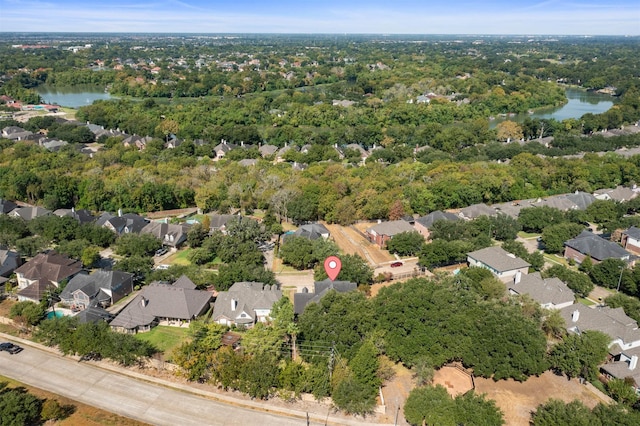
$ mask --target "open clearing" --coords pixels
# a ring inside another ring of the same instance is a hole
[[[367,240],[362,234],[350,227],[344,227],[340,225],[331,224],[324,224],[329,230],[334,241],[345,254],[356,254],[366,260],[370,265],[374,267],[380,264],[393,261],[396,258],[387,251],[381,249]],[[360,228],[366,229],[370,224],[359,224],[359,230],[362,231]]]
[[[475,391],[479,394],[486,394],[487,398],[495,400],[498,407],[503,411],[506,424],[512,426],[529,426],[531,412],[535,411],[536,407],[552,398],[569,402],[576,399],[580,400],[591,409],[601,402],[609,402],[609,398],[602,394],[590,385],[583,385],[576,379],[569,380],[565,377],[557,376],[548,370],[539,377],[531,377],[525,382],[517,382],[511,379],[495,382],[491,379],[475,378]]]

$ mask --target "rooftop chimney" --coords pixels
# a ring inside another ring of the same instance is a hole
[[[637,367],[638,357],[637,355],[633,355],[630,360],[629,363],[629,368],[630,370],[634,370]]]
[[[521,271],[517,271],[514,277],[514,284],[516,284],[520,283],[521,279],[522,272]]]
[[[234,311],[236,310],[238,302],[239,301],[235,299],[231,299],[231,310]]]
[[[578,321],[580,313],[579,310],[574,310],[572,314],[572,322],[574,322],[574,323]]]

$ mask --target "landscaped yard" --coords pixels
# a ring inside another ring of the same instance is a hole
[[[190,339],[188,328],[173,327],[167,326],[156,326],[150,332],[139,333],[135,335],[138,339],[149,342],[161,351],[165,353],[165,359],[170,359],[173,350],[180,346],[184,342]]]
[[[163,263],[167,263],[173,265],[178,265],[187,266],[192,264],[188,259],[188,256],[191,250],[190,248],[186,248],[188,249],[181,250],[174,254],[168,257]]]

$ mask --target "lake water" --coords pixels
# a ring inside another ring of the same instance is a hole
[[[58,87],[40,86],[37,90],[45,103],[51,104],[55,104],[66,107],[77,108],[83,106],[90,105],[96,100],[106,100],[114,98],[110,94],[105,92],[104,88],[91,86]]]
[[[587,113],[598,114],[603,113],[610,109],[613,105],[613,96],[602,94],[574,88],[570,88],[564,91],[569,101],[561,107],[547,108],[540,109],[531,114],[518,114],[508,117],[498,117],[490,122],[490,127],[493,128],[499,123],[508,120],[514,121],[520,123],[524,121],[527,117],[533,119],[553,119],[560,121],[571,118],[577,119]]]

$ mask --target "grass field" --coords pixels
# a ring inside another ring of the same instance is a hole
[[[157,326],[148,332],[135,334],[135,337],[139,339],[150,343],[165,354],[165,358],[171,358],[172,351],[178,347],[184,342],[190,339],[188,335],[189,331],[187,328],[183,328],[166,326]]]

